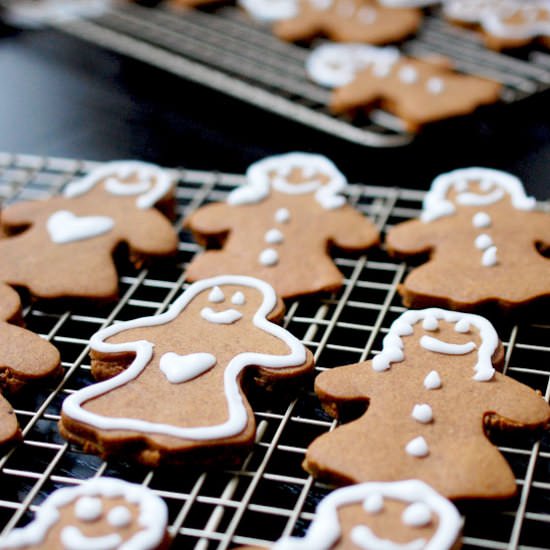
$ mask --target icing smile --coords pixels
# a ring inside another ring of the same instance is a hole
[[[319,180],[314,180],[301,183],[289,183],[283,178],[279,177],[275,177],[272,182],[273,188],[281,192],[289,194],[304,194],[313,192],[317,190],[322,184]]]
[[[113,533],[105,536],[97,537],[89,537],[83,534],[77,527],[70,526],[63,529],[61,533],[61,539],[65,549],[70,550],[113,550],[120,546],[122,542],[120,535]]]
[[[201,310],[201,317],[207,321],[211,323],[220,324],[231,324],[237,321],[242,318],[242,313],[232,308],[217,312],[210,307],[206,307]]]
[[[386,550],[422,550],[426,544],[426,540],[421,538],[412,541],[408,543],[399,543],[378,537],[366,526],[362,525],[354,528],[351,533],[351,539],[359,548],[367,550],[371,549]]]
[[[489,193],[485,194],[481,194],[469,192],[464,192],[460,193],[457,197],[457,203],[464,205],[485,205],[494,203],[500,201],[504,196],[504,191],[501,189],[496,189]]]
[[[437,353],[441,353],[451,355],[464,355],[471,352],[476,348],[476,344],[474,342],[470,341],[464,344],[454,344],[426,335],[420,339],[420,345],[427,350]]]

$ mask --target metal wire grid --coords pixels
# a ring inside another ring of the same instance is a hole
[[[204,471],[173,467],[151,470],[115,460],[106,462],[64,442],[56,429],[63,397],[91,382],[87,341],[95,331],[114,322],[164,311],[186,285],[184,266],[200,248],[182,231],[177,266],[138,270],[123,265],[120,281],[120,302],[104,307],[81,306],[67,311],[43,310],[35,306],[25,308],[26,325],[60,348],[65,374],[59,385],[26,391],[12,401],[24,433],[24,440],[0,459],[0,530],[4,533],[31,520],[38,505],[56,488],[77,484],[90,476],[109,475],[150,486],[169,506],[170,530],[175,537],[174,548],[223,549],[242,544],[265,544],[285,534],[302,535],[312,519],[315,506],[331,488],[313,481],[300,467],[306,448],[313,438],[335,427],[335,422],[323,412],[312,391],[274,398],[253,391],[250,398],[258,424],[256,445],[240,469]],[[366,359],[381,349],[381,341],[392,321],[403,311],[395,289],[407,271],[403,264],[388,259],[382,251],[374,251],[367,257],[336,256],[336,263],[346,276],[343,290],[329,297],[304,299],[290,303],[283,323],[314,352],[319,370]],[[461,505],[465,515],[464,548],[512,548],[535,549],[550,548],[550,439],[547,433],[542,440],[500,434],[496,441],[513,468],[519,489],[517,498],[503,503],[485,503],[483,508]],[[43,198],[58,192],[68,181],[95,166],[91,163],[65,159],[0,154],[0,196],[6,201]],[[500,322],[497,328],[506,348],[506,373],[539,390],[549,399],[550,390],[550,324],[534,320],[532,324],[508,325]],[[396,223],[418,215],[423,192],[372,186],[352,185],[349,200],[384,230]],[[223,200],[229,190],[243,181],[243,176],[180,170],[177,192],[179,223],[185,214],[206,202]]]
[[[215,11],[190,10],[185,12],[173,12],[161,5],[153,9],[126,2],[119,5],[103,16],[94,20],[66,22],[57,25],[60,30],[148,63],[312,127],[363,145],[385,147],[404,145],[412,139],[398,119],[383,111],[375,110],[365,119],[358,121],[346,116],[333,116],[327,108],[331,92],[307,80],[304,65],[309,49],[280,41],[270,33],[269,29],[252,23],[238,8],[227,6]],[[497,80],[504,85],[502,101],[513,102],[550,88],[550,54],[535,50],[525,60],[486,50],[478,33],[451,26],[436,14],[426,17],[422,28],[416,38],[405,43],[403,49],[405,53],[418,56],[438,54],[450,57],[459,70]]]

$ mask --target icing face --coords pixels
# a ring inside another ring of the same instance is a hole
[[[427,485],[417,480],[410,480],[391,483],[365,483],[337,490],[328,495],[318,506],[315,517],[305,537],[301,539],[290,537],[281,539],[273,546],[273,550],[304,550],[309,549],[328,550],[338,542],[367,550],[450,550],[458,538],[462,523],[456,508]]]
[[[86,482],[80,486],[61,489],[52,494],[39,509],[35,520],[25,528],[14,530],[1,543],[2,548],[14,548],[39,545],[47,541],[49,546],[67,550],[111,550],[122,547],[129,550],[144,550],[157,547],[164,538],[167,521],[167,509],[163,501],[147,488],[111,478],[97,478]]]
[[[257,304],[259,308],[261,301],[261,297],[255,294],[253,289],[236,287],[224,287],[216,286],[196,298],[205,305],[200,310],[200,317],[207,322],[216,325],[226,325],[233,324],[240,321],[243,317],[244,313],[243,307],[247,304]],[[204,300],[207,293],[207,301]]]

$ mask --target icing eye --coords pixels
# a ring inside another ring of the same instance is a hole
[[[225,299],[224,293],[222,291],[218,286],[215,286],[211,291],[208,296],[208,300],[213,303],[220,303],[224,301]]]
[[[465,333],[465,334],[470,332],[470,323],[465,319],[461,319],[456,323],[455,328],[454,330],[458,333]]]
[[[363,503],[363,509],[367,512],[371,514],[376,514],[382,511],[384,503],[382,494],[377,493],[373,493],[366,498]]]
[[[247,302],[243,293],[239,291],[238,291],[233,294],[233,295],[231,299],[232,304],[237,305],[243,305]]]
[[[401,518],[404,524],[411,527],[422,527],[430,524],[432,520],[432,516],[430,508],[425,504],[421,502],[417,502],[408,506],[404,511]]]
[[[82,521],[89,522],[94,521],[100,518],[102,514],[103,510],[103,506],[102,502],[99,498],[89,497],[81,497],[77,502],[75,508],[75,514],[78,519]]]
[[[439,327],[439,325],[437,319],[433,316],[427,316],[423,321],[422,326],[424,330],[431,331],[436,331]]]
[[[119,528],[126,527],[131,523],[132,519],[132,515],[130,511],[127,507],[123,506],[117,506],[112,508],[108,514],[107,520],[111,526]]]

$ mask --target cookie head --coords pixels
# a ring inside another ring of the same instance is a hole
[[[515,208],[519,210],[532,210],[535,206],[535,198],[527,196],[520,180],[514,176],[505,172],[484,168],[467,168],[457,170],[438,176],[434,181],[429,192],[425,197],[421,219],[426,222],[451,215],[463,207],[480,207],[489,208],[493,205],[508,202]]]
[[[251,165],[247,171],[247,184],[231,193],[228,198],[228,203],[235,205],[261,202],[273,191],[288,195],[313,195],[322,207],[328,209],[338,208],[344,204],[345,198],[338,194],[345,189],[347,182],[343,175],[329,159],[319,155],[303,153],[291,153],[283,155],[269,157]]]

